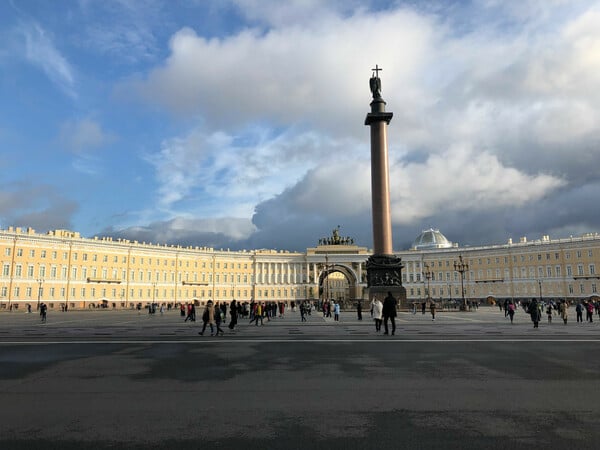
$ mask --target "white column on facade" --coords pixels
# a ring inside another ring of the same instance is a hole
[[[313,271],[314,275],[313,279],[315,283],[316,283],[318,279],[317,264],[315,263],[313,263]]]
[[[306,283],[308,282],[309,274],[309,264],[307,261],[305,264],[305,278],[303,280],[304,283]]]
[[[287,284],[290,284],[291,280],[291,268],[289,263],[286,263],[286,274]]]
[[[293,264],[292,268],[293,272],[293,283],[296,284],[297,284],[297,264]]]

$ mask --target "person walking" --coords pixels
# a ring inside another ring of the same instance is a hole
[[[362,305],[360,299],[357,303],[357,319],[360,321],[362,321]]]
[[[583,310],[583,306],[582,306],[581,302],[578,302],[577,306],[576,304],[576,317],[577,323],[583,322],[582,314]]]
[[[433,300],[431,300],[430,303],[430,310],[432,318],[432,321],[435,321],[436,305],[435,301]]]
[[[40,311],[41,321],[42,323],[46,323],[47,317],[47,305],[44,303],[42,303],[40,307]]]
[[[390,291],[388,291],[388,294],[385,298],[383,303],[382,312],[385,332],[383,334],[387,335],[389,334],[388,325],[388,318],[391,322],[392,328],[392,335],[394,335],[396,327],[395,322],[395,318],[397,315],[396,306],[397,308],[397,301]]]
[[[334,321],[339,321],[340,311],[340,306],[338,302],[335,302],[334,307]]]
[[[565,325],[567,324],[568,312],[568,305],[566,301],[564,300],[563,299],[559,305],[559,309],[561,317],[563,320]]]
[[[206,305],[205,309],[202,316],[203,324],[203,328],[198,334],[202,335],[206,329],[207,325],[209,325],[211,330],[211,337],[214,333],[214,308],[212,300],[209,300]]]
[[[511,324],[513,324],[513,322],[515,311],[515,306],[511,300],[508,305],[508,313],[510,320]]]
[[[238,314],[237,307],[237,303],[235,299],[233,299],[230,305],[230,322],[228,326],[230,330],[234,330],[235,327],[237,323],[237,318]]]
[[[546,311],[547,314],[547,318],[549,325],[552,321],[552,304],[550,303],[548,303]]]
[[[262,327],[263,323],[263,309],[264,305],[260,303],[257,303],[254,317],[255,325],[256,326],[258,326],[258,322],[260,318],[261,324]]]
[[[592,302],[590,301],[589,300],[585,306],[586,310],[586,321],[593,323],[593,319],[594,307]]]
[[[376,333],[381,331],[383,305],[381,301],[376,297],[372,301],[371,305],[371,309],[373,318],[375,322]]]
[[[528,311],[531,317],[531,319],[534,325],[534,328],[538,328],[540,317],[540,311],[538,303],[536,298],[533,298],[529,304]]]
[[[218,302],[216,306],[215,304],[214,313],[214,318],[216,329],[215,336],[219,336],[219,333],[222,337],[224,335],[224,331],[222,330],[220,326],[224,319],[223,311],[221,307],[219,307]]]

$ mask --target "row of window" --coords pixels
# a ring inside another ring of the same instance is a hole
[[[175,272],[162,271],[162,281],[159,271],[154,272],[154,280],[151,271],[138,271],[136,277],[136,271],[131,270],[129,281],[138,281],[175,282]],[[78,267],[71,267],[71,280],[78,280],[78,273],[82,274],[80,279],[85,281],[88,277],[95,278],[99,276],[106,281],[108,278],[109,269],[102,268],[99,275],[98,269],[94,267],[89,270],[85,267],[81,268],[80,273]],[[215,274],[215,282],[229,282],[248,283],[249,275],[232,274]],[[178,281],[201,282],[212,282],[212,273],[202,273],[200,279],[197,273],[193,273],[191,279],[188,273],[178,273]],[[58,266],[51,266],[48,274],[45,266],[39,266],[38,277],[43,279],[48,276],[52,279],[57,279],[59,271]],[[15,264],[15,269],[14,278],[19,278],[23,277],[23,266],[20,264]],[[4,263],[2,269],[2,276],[5,278],[10,277],[10,263]],[[27,278],[34,278],[34,266],[30,264],[27,268]],[[61,279],[66,280],[68,268],[64,265],[60,270]],[[112,269],[111,274],[111,280],[119,280],[118,275],[118,269]],[[121,280],[126,280],[126,270],[121,270]],[[254,276],[250,275],[251,281]]]
[[[562,277],[562,266],[555,266],[537,267],[537,274],[535,267],[517,267],[513,268],[513,279]],[[445,274],[445,281],[459,281],[459,272],[455,271],[453,272],[428,272],[424,274],[416,273],[403,274],[403,282],[420,282],[426,280],[428,276],[430,281],[444,281]],[[503,275],[505,280],[510,278],[510,271],[507,267],[503,270],[498,268],[494,270],[488,268],[485,272],[481,269],[476,272],[477,279],[474,271],[468,271],[469,280],[502,279]],[[583,264],[576,265],[576,276],[596,276],[595,264],[588,264],[588,273],[585,273],[585,268]],[[566,272],[566,276],[570,277],[574,276],[573,267],[570,265],[565,266]]]
[[[219,289],[214,290],[208,289],[195,290],[178,290],[178,298],[198,298],[202,299],[215,298],[249,298],[249,290]],[[129,300],[137,299],[152,300],[169,300],[174,298],[175,289],[167,289],[144,289],[129,289]],[[91,299],[98,299],[98,293],[101,298],[110,298],[116,300],[121,300],[125,299],[126,289],[92,288],[88,289],[84,287],[79,289],[80,299],[86,299],[89,292]],[[24,299],[33,299],[34,293],[37,298],[49,300],[66,299],[66,287],[45,289],[41,287],[35,290],[26,286]],[[308,288],[299,288],[295,289],[285,289],[257,290],[258,298],[268,299],[287,298],[295,293],[297,297],[308,296]],[[21,290],[20,285],[13,288],[14,298],[20,298]],[[0,297],[6,298],[8,294],[8,288],[4,285],[0,290]],[[77,288],[70,288],[70,300],[76,300]]]
[[[162,261],[163,266],[167,266],[170,260],[170,266],[175,267],[175,260],[173,259],[147,258],[147,265],[151,266],[154,262],[158,267]],[[236,263],[230,262],[222,262],[223,269],[236,269]],[[200,267],[212,269],[213,267],[212,262],[202,261]],[[237,270],[238,269],[248,269],[248,263],[237,263]],[[190,267],[190,260],[185,261],[179,260],[179,267],[183,267],[184,261],[186,267]],[[5,256],[11,256],[12,248],[6,247],[4,252]],[[77,261],[79,256],[78,252],[72,252],[71,256],[73,261]],[[23,249],[19,247],[16,251],[16,256],[23,257]],[[47,258],[47,250],[39,250],[41,258]],[[58,251],[51,251],[51,259],[58,259]],[[99,254],[91,254],[91,262],[97,262]],[[68,260],[69,252],[62,252],[62,260]],[[36,253],[35,249],[29,250],[29,257],[34,258]],[[118,263],[119,256],[115,255],[111,258],[113,263]],[[88,261],[88,254],[83,252],[82,257],[82,261]],[[108,262],[109,258],[108,255],[102,255],[102,262]],[[144,265],[145,261],[145,257],[139,257],[139,264]],[[127,264],[127,256],[122,256],[121,260],[123,264]],[[136,256],[131,256],[131,264],[136,264]],[[199,267],[199,261],[193,261],[194,269]],[[214,267],[221,269],[221,262],[216,262]]]
[[[560,252],[553,253],[521,255],[512,255],[512,263],[531,261],[551,260],[553,256],[555,260],[560,260]],[[500,264],[502,260],[503,264],[509,264],[509,256],[499,257],[500,256],[493,258],[474,258],[467,260],[468,259],[463,260],[469,265],[477,264],[478,265],[483,265],[484,261],[488,265],[492,264],[492,260],[496,264]],[[437,267],[450,267],[457,261],[443,260],[437,260]],[[424,263],[423,264],[424,268],[436,268],[436,261],[429,261]],[[421,265],[420,261],[416,261],[411,263],[415,269],[420,269]],[[577,258],[582,258],[582,250],[576,250],[575,254]],[[571,251],[564,252],[566,259],[571,259]],[[593,250],[590,249],[586,251],[589,258],[593,257]]]

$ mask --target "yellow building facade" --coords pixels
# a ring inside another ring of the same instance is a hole
[[[172,246],[107,238],[84,238],[74,231],[56,230],[41,235],[33,229],[10,228],[0,231],[0,310],[21,309],[44,302],[51,308],[67,307],[79,309],[98,307],[131,308],[149,303],[172,304],[196,301],[203,305],[208,299],[220,301],[292,301],[321,298],[329,280],[329,292],[337,299],[353,301],[368,298],[365,264],[370,254],[368,249],[352,245],[320,245],[305,252],[262,250],[228,251],[205,247]],[[427,299],[448,300],[462,298],[479,301],[538,297],[579,299],[597,296],[600,277],[595,269],[600,266],[600,234],[589,234],[580,237],[556,240],[547,237],[529,242],[523,238],[520,242],[478,247],[453,247],[397,252],[404,264],[403,281],[409,302]],[[462,274],[454,268],[461,258],[465,266]]]

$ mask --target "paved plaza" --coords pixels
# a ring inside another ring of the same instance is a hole
[[[525,313],[518,311],[513,326],[497,308],[482,308],[475,312],[438,312],[433,322],[430,314],[399,313],[396,336],[378,335],[367,312],[359,322],[355,312],[342,312],[340,323],[313,312],[303,324],[297,311],[258,326],[241,319],[236,331],[219,337],[199,336],[200,322],[184,322],[177,310],[153,315],[131,311],[49,311],[47,324],[40,323],[38,314],[0,313],[0,447],[10,449],[182,448],[311,449],[363,449],[368,448],[453,449],[596,449],[600,440],[600,364],[596,355],[600,349],[600,322],[577,324],[573,313],[567,326],[555,315],[552,325],[544,322],[535,330]]]

